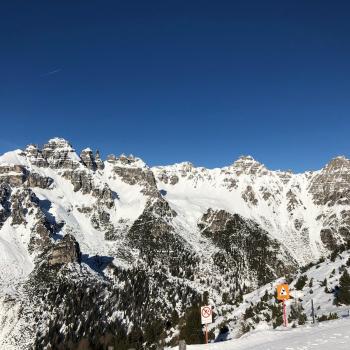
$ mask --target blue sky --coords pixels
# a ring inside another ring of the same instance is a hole
[[[85,1],[11,1],[0,2],[0,152],[34,143],[41,144],[55,135],[67,138],[77,150],[87,147],[99,148],[103,156],[109,154],[132,153],[141,157],[150,165],[167,164],[187,160],[201,166],[214,167],[227,165],[243,154],[249,154],[272,169],[292,169],[296,171],[319,168],[336,155],[349,155],[350,145],[350,20],[350,4],[346,1],[169,1]]]

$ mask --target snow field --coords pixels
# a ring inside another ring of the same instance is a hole
[[[350,347],[350,318],[339,319],[339,320],[323,322],[318,324],[297,328],[286,328],[288,329],[279,328],[275,330],[258,329],[238,339],[220,343],[214,343],[206,345],[188,345],[187,350],[348,350]]]

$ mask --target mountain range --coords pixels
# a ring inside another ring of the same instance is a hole
[[[61,138],[53,138],[41,147],[30,145],[25,149],[7,152],[0,157],[0,349],[106,349],[109,344],[118,349],[154,349],[160,341],[169,346],[185,335],[185,324],[191,308],[205,301],[213,305],[218,316],[241,304],[244,296],[281,277],[295,276],[302,267],[349,248],[350,236],[350,160],[342,156],[334,158],[320,170],[296,174],[289,171],[271,171],[250,156],[243,156],[227,167],[212,169],[197,167],[188,162],[165,166],[149,167],[139,157],[110,155],[103,161],[98,151],[86,148],[78,155],[69,142]]]

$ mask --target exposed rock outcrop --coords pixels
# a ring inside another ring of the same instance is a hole
[[[241,156],[238,160],[233,163],[230,167],[235,173],[238,176],[242,174],[251,175],[264,175],[268,174],[268,171],[263,164],[260,163],[253,159],[253,157],[249,156]]]
[[[63,237],[63,239],[54,244],[50,252],[49,251],[48,262],[49,266],[54,266],[63,264],[74,263],[81,263],[81,253],[79,245],[75,238],[72,235],[68,234]]]
[[[296,268],[297,264],[284,247],[276,240],[270,237],[267,232],[262,229],[255,223],[236,214],[231,214],[223,210],[216,210],[209,209],[203,216],[198,224],[202,235],[212,240],[221,250],[213,255],[214,263],[221,267],[222,271],[227,273],[230,265],[236,272],[237,285],[241,280],[242,276],[253,283],[260,285],[268,282],[288,271],[292,272]]]
[[[27,223],[26,217],[30,210],[38,206],[39,201],[34,192],[30,189],[26,189],[20,190],[12,193],[11,200],[12,205],[11,206],[11,211],[12,225],[18,225]],[[31,213],[34,213],[33,209]]]
[[[49,140],[47,144],[46,143],[41,151],[42,156],[47,162],[50,167],[56,169],[60,168],[61,169],[74,169],[79,168],[80,160],[75,151],[72,147],[69,142],[64,139],[60,138],[56,138]]]
[[[242,194],[242,198],[248,203],[255,206],[256,205],[258,204],[258,200],[256,197],[256,195],[252,187],[253,186],[247,186],[245,190]]]
[[[32,229],[31,230],[31,235],[29,245],[29,252],[35,252],[42,251],[48,248],[51,243],[51,239],[58,228],[51,224],[42,212],[39,211],[37,214],[37,220]]]
[[[2,164],[4,165],[0,165],[0,181],[8,183],[11,187],[19,187],[23,185],[30,187],[49,188],[53,181],[50,177],[43,176],[39,174],[29,170],[25,166],[16,164],[12,165],[7,165]]]
[[[334,206],[335,204],[346,205],[350,205],[350,189],[349,185],[350,181],[350,160],[344,157],[337,157],[333,159],[313,178],[309,189],[313,196],[315,203],[319,205],[323,205]]]
[[[81,151],[80,157],[83,164],[89,169],[93,171],[96,171],[97,169],[97,165],[92,150],[89,148],[87,148]]]
[[[150,201],[144,211],[131,227],[128,233],[128,238],[131,246],[138,249],[140,253],[139,255],[141,259],[151,266],[159,264],[170,267],[170,274],[179,275],[180,271],[180,265],[187,275],[192,275],[198,264],[199,260],[195,253],[191,251],[190,246],[175,232],[172,221],[176,214],[169,206],[169,205],[163,198]]]
[[[8,183],[4,182],[1,182],[0,185],[0,229],[11,213],[10,208],[11,204],[9,200],[10,198],[11,193],[11,189]]]
[[[142,187],[141,192],[145,195],[155,197],[160,197],[156,182],[155,177],[152,171],[138,158],[132,156],[128,156],[122,155],[118,158],[112,155],[106,160],[113,165],[113,173],[117,175],[126,183],[130,185],[138,185]]]

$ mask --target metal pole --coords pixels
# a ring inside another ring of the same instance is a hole
[[[311,299],[312,313],[313,320],[313,324],[315,324],[315,315],[314,306],[313,299]]]
[[[179,343],[179,350],[186,350],[186,344],[185,340],[180,340]]]
[[[206,323],[205,327],[206,325],[205,329],[206,327],[205,335],[205,340],[207,345],[208,343],[208,327]]]
[[[285,300],[283,300],[283,315],[284,323],[284,327],[287,327],[287,320],[286,307]]]

